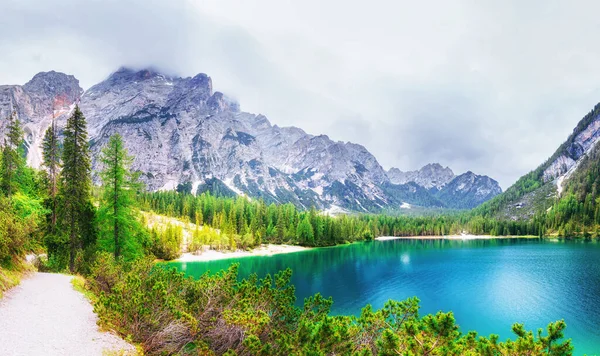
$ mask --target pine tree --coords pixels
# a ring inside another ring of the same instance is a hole
[[[314,245],[314,232],[308,216],[305,216],[298,225],[296,230],[296,234],[300,242],[300,243],[308,245]]]
[[[285,224],[283,210],[281,206],[277,208],[278,212],[276,225],[275,227],[277,234],[278,239],[281,240],[284,238],[285,232]]]
[[[123,142],[122,137],[118,134],[111,136],[106,146],[102,151],[100,159],[104,167],[100,174],[103,184],[103,189],[101,207],[99,214],[99,219],[104,232],[103,239],[111,239],[114,244],[114,255],[117,259],[123,252],[124,247],[134,248],[127,253],[130,255],[135,253],[137,242],[134,238],[137,225],[137,220],[133,209],[135,194],[139,188],[138,175],[130,171],[130,167],[133,161],[133,157],[129,156]]]
[[[85,118],[77,105],[74,112],[68,120],[64,133],[64,140],[62,156],[63,168],[61,173],[60,194],[62,201],[62,217],[65,230],[69,237],[69,269],[73,272],[75,268],[75,259],[78,249],[82,249],[83,232],[87,230],[84,225],[90,222],[84,220],[91,196],[91,168]]]
[[[48,180],[48,194],[51,201],[50,205],[51,217],[50,231],[55,233],[57,214],[57,205],[58,183],[60,164],[60,152],[58,142],[58,135],[54,119],[52,124],[46,131],[42,143],[43,164],[46,169]]]
[[[16,117],[14,112],[9,119],[7,138],[4,141],[4,145],[2,151],[2,164],[0,170],[0,186],[5,194],[10,197],[14,194],[17,189],[17,171],[24,166],[24,161],[22,157],[19,153],[19,148],[23,141],[23,131],[20,122]]]

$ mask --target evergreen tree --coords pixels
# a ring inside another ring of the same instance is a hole
[[[115,258],[119,257],[125,248],[128,255],[134,254],[141,249],[136,248],[139,244],[135,237],[135,233],[141,230],[137,223],[133,208],[135,195],[140,186],[138,182],[138,174],[133,173],[129,170],[134,157],[129,156],[123,142],[122,137],[118,134],[111,136],[106,146],[102,151],[100,159],[104,167],[100,174],[103,184],[103,191],[99,219],[102,230],[102,241],[112,241],[111,246],[114,251]]]
[[[282,206],[280,206],[276,208],[278,212],[276,225],[275,227],[277,236],[279,240],[283,240],[285,233],[285,224],[283,211]]]
[[[58,142],[58,135],[54,119],[51,126],[46,131],[42,143],[43,164],[46,170],[48,181],[48,195],[50,199],[50,209],[51,213],[50,224],[50,232],[55,233],[57,214],[57,205],[58,183],[60,164],[60,152]]]
[[[69,235],[69,268],[72,273],[75,269],[75,257],[78,251],[83,248],[84,231],[89,231],[85,226],[91,222],[85,219],[91,196],[91,169],[85,117],[77,105],[74,112],[68,120],[64,133],[64,140],[62,156],[63,168],[61,173],[60,192],[62,203],[62,218],[65,232]],[[84,238],[89,239],[89,235]]]
[[[296,231],[296,235],[300,242],[307,245],[314,245],[314,232],[308,216],[305,216],[298,225]]]
[[[17,171],[24,166],[24,162],[23,158],[19,153],[19,148],[23,141],[23,131],[20,122],[13,113],[9,119],[9,124],[7,128],[7,137],[4,141],[4,144],[2,152],[2,164],[0,170],[0,186],[5,194],[10,197],[14,194],[17,189]]]

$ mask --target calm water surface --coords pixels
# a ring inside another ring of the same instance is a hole
[[[389,299],[401,300],[416,295],[421,301],[421,315],[441,311],[453,311],[462,331],[475,330],[482,334],[499,334],[503,340],[513,336],[510,330],[513,322],[522,322],[530,330],[546,326],[551,321],[565,319],[567,326],[566,335],[574,340],[575,354],[600,354],[600,244],[594,242],[527,239],[444,241],[442,240],[406,240],[378,241],[264,257],[248,257],[208,262],[171,263],[191,276],[199,276],[208,271],[213,273],[228,267],[231,263],[240,262],[240,276],[246,277],[253,272],[261,276],[290,267],[293,271],[292,282],[295,286],[299,306],[304,298],[318,292],[334,299],[332,314],[359,314],[362,307],[368,303],[379,309]]]

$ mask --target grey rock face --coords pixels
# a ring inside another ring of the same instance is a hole
[[[144,173],[143,178],[150,189],[174,189],[179,183],[192,182],[194,190],[209,179],[217,179],[223,182],[233,191],[253,197],[281,203],[290,202],[303,207],[314,205],[320,208],[335,204],[346,205],[336,189],[327,189],[336,183],[360,191],[357,199],[364,200],[364,205],[372,207],[375,200],[384,205],[389,203],[378,184],[388,180],[385,172],[374,157],[362,146],[349,143],[335,142],[324,136],[312,136],[297,128],[282,128],[272,125],[265,116],[240,112],[239,105],[219,92],[213,92],[211,78],[202,73],[192,78],[172,78],[150,70],[137,71],[121,68],[106,80],[92,87],[82,96],[80,106],[87,119],[92,143],[92,151],[95,157],[111,135],[118,132],[124,137],[129,152],[136,157],[133,168]],[[98,163],[94,160],[94,170],[100,169]]]
[[[66,114],[78,103],[87,120],[95,175],[101,168],[96,158],[109,137],[115,133],[122,134],[129,153],[134,156],[133,169],[141,171],[146,186],[152,190],[177,188],[178,184],[192,183],[194,192],[218,186],[220,190],[280,203],[290,202],[300,207],[328,208],[334,206],[357,211],[377,211],[383,208],[394,208],[409,200],[440,206],[439,201],[423,189],[414,190],[415,183],[426,188],[442,189],[454,176],[452,171],[437,164],[428,165],[416,172],[385,171],[374,156],[363,146],[346,142],[337,142],[324,135],[313,136],[298,128],[273,126],[266,117],[241,111],[239,104],[222,93],[213,91],[212,79],[205,74],[184,78],[168,76],[151,69],[137,70],[122,68],[83,93],[74,77],[54,72],[40,73],[24,86],[0,86],[0,113],[4,119],[14,106],[28,129],[29,161],[34,167],[40,164],[38,144],[53,116],[58,116],[58,126],[64,125]],[[411,200],[412,191],[420,197]]]
[[[557,179],[559,194],[562,189],[561,185],[563,180],[569,177],[572,172],[576,169],[578,163],[596,144],[600,138],[600,115],[595,117],[587,126],[568,140],[564,145],[566,145],[562,151],[562,154],[558,155],[547,167],[543,173],[543,179],[545,183]]]
[[[485,176],[478,175],[469,171],[454,178],[447,184],[442,187],[439,192],[435,194],[437,198],[444,202],[447,207],[461,209],[475,207],[501,193],[503,193],[497,181]]]
[[[22,123],[25,134],[25,141],[28,152],[27,163],[35,167],[39,167],[41,160],[41,155],[39,147],[45,131],[55,116],[58,123],[64,125],[67,115],[82,95],[83,90],[79,85],[79,81],[73,76],[51,71],[38,73],[26,85],[8,85],[0,86],[0,133],[4,133],[7,123],[7,119],[14,111]]]
[[[455,176],[453,171],[448,167],[442,167],[439,163],[426,164],[420,170],[403,172],[396,168],[391,168],[387,173],[388,176],[391,182],[395,184],[405,184],[409,182],[413,182],[427,189],[435,188],[439,189],[452,180]]]

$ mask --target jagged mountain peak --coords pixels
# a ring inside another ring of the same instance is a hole
[[[455,176],[454,172],[448,167],[444,167],[438,163],[429,163],[420,169],[421,174],[429,174],[434,175],[440,178],[437,183],[440,184],[445,184],[443,183],[446,179],[450,179]]]
[[[478,175],[469,170],[466,172],[457,176],[454,173],[449,167],[444,167],[438,163],[430,163],[415,171],[403,172],[396,168],[392,168],[386,173],[392,183],[397,184],[415,184],[425,189],[433,198],[438,200],[442,206],[459,209],[470,208],[474,207],[488,200],[502,192],[498,182],[486,176]]]
[[[27,153],[27,163],[34,167],[39,167],[41,160],[41,153],[39,148],[45,131],[53,119],[57,119],[60,124],[64,124],[66,116],[74,105],[80,98],[83,92],[78,80],[74,76],[55,71],[39,72],[24,85],[1,86],[0,91],[0,135],[5,131],[7,123],[4,119],[15,112],[23,125],[24,132],[25,146]]]
[[[160,80],[169,83],[181,78],[165,74],[159,70],[151,67],[136,69],[129,67],[120,67],[119,69],[109,75],[101,84],[105,83],[113,86],[137,84],[152,81]]]
[[[55,82],[71,82],[78,85],[79,81],[73,75],[69,75],[62,72],[52,70],[45,72],[40,72],[34,75],[23,87],[38,87],[42,85],[51,85]]]
[[[387,174],[391,182],[395,184],[405,184],[409,182],[413,182],[427,189],[440,189],[447,183],[455,177],[454,172],[448,167],[444,167],[438,163],[429,163],[418,170],[405,172],[393,167],[387,172]]]
[[[502,191],[497,181],[487,176],[478,175],[470,171],[457,176],[441,188],[435,195],[439,199],[445,202],[447,207],[454,208],[473,208],[501,193]]]
[[[69,105],[77,100],[82,95],[83,91],[79,84],[79,80],[72,75],[68,75],[61,72],[50,71],[46,72],[41,72],[37,74],[21,88],[33,98],[44,102],[50,105],[58,105],[60,106]]]
[[[141,172],[143,181],[150,190],[173,189],[179,184],[191,183],[194,191],[216,190],[231,192],[278,203],[292,203],[300,207],[328,208],[334,206],[357,211],[375,211],[398,208],[404,203],[440,207],[445,205],[427,190],[415,183],[405,185],[392,183],[389,178],[393,169],[386,173],[377,160],[364,146],[352,142],[335,141],[326,135],[312,135],[296,127],[281,127],[270,122],[266,116],[242,112],[238,103],[219,91],[214,91],[212,80],[207,74],[201,73],[191,77],[172,76],[153,68],[141,68],[121,67],[101,82],[89,88],[84,94],[73,76],[52,79],[58,75],[51,72],[37,76],[30,85],[34,90],[16,104],[24,110],[30,112],[28,129],[38,137],[47,126],[52,115],[40,113],[30,99],[38,97],[47,101],[55,94],[47,88],[57,88],[52,83],[75,82],[77,89],[68,101],[72,105],[76,100],[87,119],[93,162],[93,169],[96,173],[102,168],[96,158],[109,137],[115,133],[121,134],[131,155],[135,157],[132,168]],[[442,185],[448,175],[453,177],[452,171],[437,164],[430,164],[421,169],[423,175],[439,174],[441,178],[433,181],[434,186]],[[10,99],[6,91],[0,91],[0,103]],[[34,153],[37,141],[32,139],[31,146]]]
[[[161,76],[167,78],[177,78],[177,75],[169,74],[168,72],[152,66],[138,68],[129,66],[121,66],[115,71],[110,74],[108,78],[133,78],[146,79],[157,76]]]
[[[444,167],[440,164],[436,162],[432,163],[429,163],[422,167],[421,170],[449,170],[450,168],[448,166]]]

